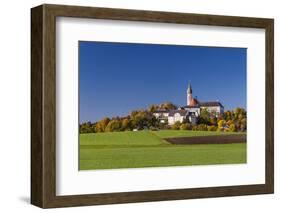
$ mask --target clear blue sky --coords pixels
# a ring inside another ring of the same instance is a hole
[[[212,101],[219,100],[225,107],[225,109],[232,109],[236,107],[241,107],[246,108],[246,58],[247,50],[244,48],[225,48],[169,45],[139,44],[79,41],[79,89],[80,101],[79,106],[80,110],[79,114],[80,122],[89,121],[96,121],[105,117],[122,116],[126,115],[133,110],[145,108],[152,104],[159,104],[168,101],[181,106],[186,105],[186,91],[189,80],[191,82],[193,90],[193,96],[197,96],[199,101]]]

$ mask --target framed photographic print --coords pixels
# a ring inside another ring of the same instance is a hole
[[[31,203],[43,208],[171,200],[273,193],[274,189],[274,45],[274,19],[192,14],[58,5],[42,5],[31,9],[31,96],[31,130]]]

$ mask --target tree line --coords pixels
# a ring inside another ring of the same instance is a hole
[[[237,108],[233,110],[229,110],[217,116],[213,113],[208,112],[206,109],[202,109],[198,120],[197,124],[192,124],[187,120],[182,123],[176,122],[172,126],[168,125],[167,121],[163,123],[156,119],[153,113],[159,109],[172,110],[177,109],[177,106],[170,102],[150,106],[146,109],[142,110],[134,110],[128,115],[124,117],[114,117],[110,118],[106,117],[97,122],[85,122],[79,125],[79,132],[82,133],[114,132],[119,131],[126,131],[141,130],[145,129],[154,130],[166,129],[181,130],[208,131],[223,131],[238,132],[242,132],[246,131],[247,127],[246,118],[246,110],[242,108]]]

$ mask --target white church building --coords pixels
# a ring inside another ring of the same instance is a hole
[[[174,123],[178,121],[181,123],[185,121],[188,121],[193,124],[196,124],[201,111],[201,110],[205,109],[209,112],[216,116],[221,115],[224,111],[224,106],[218,101],[200,102],[195,98],[193,98],[191,84],[189,84],[187,90],[187,105],[185,106],[179,107],[178,109],[174,110],[169,110],[161,109],[154,112],[153,114],[156,118],[160,120],[161,123],[168,123],[169,125],[173,125]]]

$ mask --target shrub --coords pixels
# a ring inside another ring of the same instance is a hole
[[[187,124],[181,124],[180,126],[180,130],[187,130],[188,127]]]
[[[158,128],[151,126],[148,128],[152,131],[158,131]]]
[[[209,126],[207,128],[208,131],[216,131],[217,129],[217,127],[213,125]]]
[[[181,124],[180,129],[181,130],[191,130],[192,128],[191,124],[187,123],[183,123],[185,124]]]
[[[197,128],[197,130],[202,131],[207,131],[208,129],[207,130],[207,125],[203,124],[199,124]]]
[[[229,127],[229,131],[232,132],[236,132],[236,128],[235,124],[231,124]]]
[[[198,130],[198,126],[197,125],[193,125],[191,129],[193,131],[197,131]]]
[[[179,130],[181,125],[182,124],[178,121],[176,122],[172,125],[172,129],[175,130]]]
[[[224,120],[219,120],[218,123],[217,131],[223,131],[226,125],[226,121]]]

